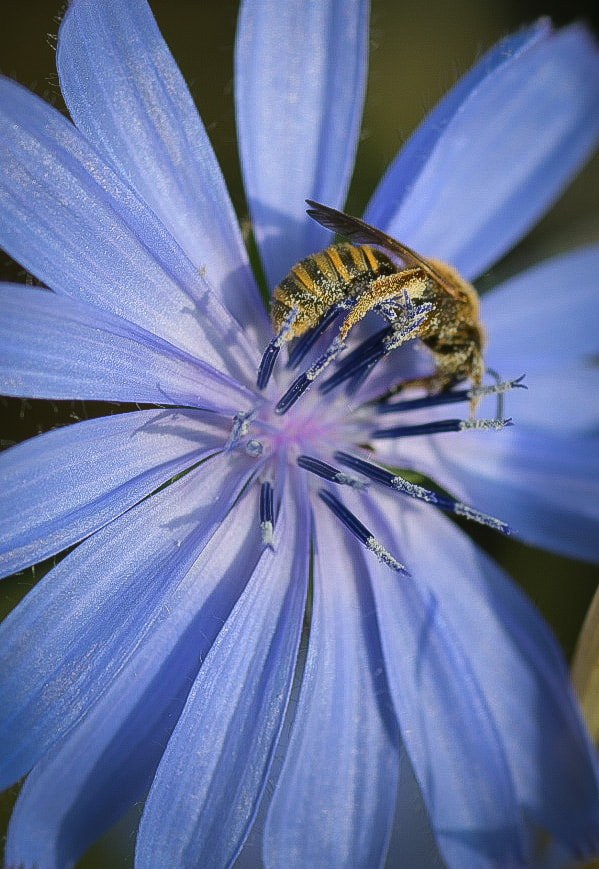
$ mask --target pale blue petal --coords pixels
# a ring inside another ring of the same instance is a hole
[[[408,751],[445,859],[452,869],[524,865],[524,847],[522,823],[513,779],[501,734],[470,660],[471,651],[461,632],[449,623],[436,596],[422,585],[422,575],[431,583],[423,570],[419,552],[407,547],[402,530],[407,520],[403,520],[395,534],[395,525],[403,504],[386,499],[385,514],[394,524],[386,527],[381,514],[371,505],[368,515],[372,526],[385,530],[384,546],[393,541],[402,559],[407,561],[411,576],[399,578],[384,565],[369,561],[374,597],[379,618],[388,679],[404,742]],[[436,547],[422,546],[422,528],[430,528],[422,521],[419,550]],[[443,544],[431,534],[430,538],[439,549]],[[438,557],[438,569],[444,569],[444,559]]]
[[[488,337],[487,364],[507,376],[507,371],[530,374],[547,371],[548,367],[556,369],[575,361],[592,363],[599,352],[599,246],[589,246],[546,261],[521,273],[500,285],[482,298],[481,315]]]
[[[71,864],[112,822],[148,789],[165,746],[176,723],[199,666],[232,609],[263,549],[256,515],[245,502],[212,529],[214,533],[196,560],[181,569],[173,564],[173,572],[157,618],[105,692],[72,731],[35,768],[26,781],[10,825],[6,856],[16,865],[36,865],[38,869],[57,869]],[[198,536],[196,555],[205,541]]]
[[[436,601],[439,612],[467,655],[468,666],[491,714],[501,739],[523,816],[529,826],[536,824],[553,834],[571,854],[581,857],[599,847],[599,783],[596,755],[584,725],[570,683],[566,664],[557,642],[536,610],[510,579],[456,527],[431,507],[410,503],[394,509],[391,497],[381,498],[386,518],[417,584]],[[387,606],[387,595],[378,610],[385,647],[389,652],[389,669],[397,666],[398,634],[412,630],[403,622],[398,626]],[[434,722],[431,726],[443,730],[451,724],[454,711],[460,707],[461,679],[447,708],[427,709]],[[476,717],[465,710],[462,725],[468,738],[476,739]],[[429,771],[433,781],[443,772],[435,755],[431,756]],[[457,843],[459,829],[441,831],[445,842]],[[414,678],[418,689],[420,652],[413,664]],[[472,772],[472,758],[465,758],[463,776]],[[455,669],[454,680],[464,674],[464,669]],[[452,791],[459,792],[450,781],[445,783]],[[409,662],[404,659],[403,674]],[[422,543],[426,527],[426,546]]]
[[[242,5],[237,33],[235,80],[236,109],[241,162],[254,230],[270,286],[279,282],[296,262],[330,243],[330,233],[305,216],[305,198],[312,198],[337,208],[343,206],[353,166],[360,125],[367,67],[368,0],[286,0],[247,0]]]
[[[441,485],[470,504],[507,522],[518,537],[535,546],[575,558],[599,561],[599,439],[539,430],[517,425],[500,433],[475,432],[441,436],[436,449],[437,468],[436,479]]]
[[[62,91],[74,123],[99,149],[158,216],[233,315],[244,325],[266,318],[220,168],[183,77],[161,35],[145,0],[122,0],[109,3],[79,0],[70,4],[60,27],[56,62]]]
[[[214,295],[199,272],[153,213],[68,120],[47,104],[12,81],[0,78],[0,194],[2,201],[2,220],[0,224],[0,245],[39,280],[57,292],[84,299],[125,318],[224,371],[235,361],[234,374],[253,378],[259,357],[258,349],[248,342],[243,330]]]
[[[3,510],[0,520],[0,576],[6,576],[71,546],[119,515],[173,477],[220,449],[228,437],[224,427],[217,425],[217,419],[197,411],[148,410],[89,420],[55,430],[22,443],[0,454],[0,482]]]
[[[517,390],[507,396],[505,403],[505,414],[513,419],[515,425],[546,432],[567,435],[597,434],[599,430],[599,367],[588,358],[577,364],[569,361],[560,366],[548,365],[544,371],[533,371],[530,375],[516,360],[513,366],[504,358],[503,366],[498,370],[507,378],[527,372],[524,381],[528,390]],[[481,408],[481,415],[495,415],[496,404],[489,399]]]
[[[90,399],[111,401],[190,405],[233,414],[252,405],[254,393],[230,376],[215,369],[129,322],[95,306],[41,289],[16,285],[1,285],[0,290],[0,343],[3,349],[0,364],[0,391],[7,395],[59,399]]]
[[[521,34],[509,38],[491,50],[430,115],[397,158],[380,185],[366,213],[366,219],[426,255],[450,262],[469,280],[476,277],[514,245],[545,212],[595,148],[599,132],[599,54],[588,32],[578,24],[555,33],[545,20]]]
[[[307,587],[309,550],[307,500],[297,505],[287,493],[275,526],[274,549],[266,548],[241,597],[206,658],[159,767],[145,807],[139,831],[136,858],[137,869],[167,866],[172,869],[200,866],[204,869],[229,866],[243,843],[262,794],[282,724],[292,682],[302,625]]]
[[[326,865],[327,869],[375,869],[383,864],[393,818],[399,763],[399,743],[396,720],[389,710],[389,700],[372,597],[362,551],[324,506],[314,502],[315,530],[314,598],[308,652],[297,709],[282,771],[272,800],[265,830],[264,859],[267,869],[285,866],[303,869]],[[392,573],[393,583],[403,579]]]
[[[0,643],[7,663],[0,668],[1,743],[0,786],[4,787],[18,779],[89,710],[107,689],[156,620],[166,619],[171,586],[185,576],[200,550],[230,509],[250,474],[247,456],[214,458],[136,506],[85,541],[37,584],[0,627]]]
[[[525,374],[526,391],[518,390],[506,397],[506,414],[514,419],[515,424],[564,432],[597,430],[599,426],[599,402],[592,399],[599,391],[599,368],[596,363],[599,341],[596,324],[599,320],[599,246],[590,246],[549,260],[505,282],[482,298],[482,317],[488,337],[486,363],[506,380]]]
[[[537,42],[547,39],[553,30],[549,20],[541,20],[532,26],[510,35],[493,46],[446,94],[407,141],[382,180],[370,203],[366,214],[368,219],[380,221],[380,225],[389,225],[400,208],[404,197],[409,193],[413,182],[424,168],[449,122],[462,109],[462,105],[476,92],[489,76],[493,76],[504,64],[513,64],[519,56]]]

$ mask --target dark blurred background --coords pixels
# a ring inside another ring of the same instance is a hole
[[[459,0],[455,2],[411,0],[372,0],[369,86],[361,141],[347,211],[360,214],[380,177],[399,148],[426,113],[465,70],[499,38],[544,14],[560,25],[580,18],[599,33],[599,3],[528,0]],[[238,1],[201,2],[197,0],[152,0],[151,4],[160,27],[188,83],[220,161],[239,216],[246,214],[235,141],[232,58]],[[543,553],[481,529],[474,529],[478,541],[517,579],[543,612],[558,635],[567,656],[571,657],[581,623],[599,579],[597,568]],[[54,47],[61,7],[60,0],[29,0],[19,3],[3,1],[0,35],[0,72],[19,81],[64,111],[54,66]],[[595,157],[556,206],[521,245],[483,279],[486,287],[552,251],[599,239],[599,159]],[[0,398],[0,446],[5,447],[52,427],[110,411],[98,403],[28,401]],[[0,613],[8,612],[39,577],[44,566],[34,576],[30,570],[3,582],[0,598]],[[129,866],[129,858],[110,851],[110,841],[101,843],[78,865],[85,867]],[[26,280],[21,269],[0,254],[0,280]],[[132,835],[125,825],[115,839],[131,851]],[[0,797],[3,829],[14,793]]]

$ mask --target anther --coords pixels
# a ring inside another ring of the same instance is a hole
[[[505,534],[510,534],[510,528],[508,524],[497,518],[477,510],[447,494],[436,492],[411,482],[405,479],[356,456],[338,450],[334,455],[335,459],[344,465],[362,474],[377,483],[413,498],[432,504],[443,511],[455,514],[492,528]]]
[[[488,419],[461,420],[459,429],[460,431],[473,430],[499,430],[513,425],[512,419],[492,418]]]
[[[257,387],[261,390],[265,388],[269,381],[277,358],[281,348],[288,339],[291,333],[293,325],[299,313],[299,308],[294,306],[285,319],[278,334],[270,341],[265,350],[258,370],[257,381]]]
[[[509,391],[518,388],[527,388],[523,381],[525,374],[516,379],[508,381],[500,381],[491,385],[460,389],[448,390],[443,392],[430,394],[416,398],[378,404],[376,409],[379,414],[386,414],[428,408],[453,403],[469,402],[493,395],[501,396]],[[503,405],[498,403],[497,419],[501,419],[503,415]]]
[[[427,315],[434,307],[432,303],[426,303],[416,306],[413,305],[407,293],[404,293],[405,304],[404,315],[394,323],[392,335],[386,343],[386,351],[389,352],[397,348],[410,339],[413,332],[417,331],[424,321]]]
[[[348,485],[354,488],[363,490],[367,488],[367,483],[344,473],[338,470],[332,466],[319,459],[305,455],[300,455],[297,459],[298,466],[330,482],[342,485]]]
[[[346,302],[342,302],[333,306],[324,316],[318,325],[308,331],[298,338],[289,354],[287,367],[291,369],[297,367],[335,319],[338,317],[341,312],[352,306]]]
[[[263,546],[268,546],[272,548],[274,527],[274,497],[272,485],[269,481],[264,481],[261,486],[259,508],[260,526]]]
[[[240,439],[246,435],[249,429],[249,425],[254,415],[255,411],[251,411],[247,412],[239,412],[234,416],[231,434],[225,446],[225,452],[230,452],[239,443]]]
[[[360,458],[338,450],[334,456],[340,463],[366,476],[373,481],[418,499],[433,503],[437,503],[436,493],[408,481],[403,478]]]
[[[477,399],[491,395],[500,395],[517,388],[527,389],[528,387],[522,382],[526,376],[524,374],[515,379],[507,381],[498,380],[495,384],[484,386],[474,387],[468,391],[468,399],[476,398]],[[491,369],[486,370],[491,374]]]
[[[511,419],[478,419],[474,420],[452,419],[446,419],[420,424],[397,426],[384,429],[374,429],[370,435],[374,439],[394,438],[427,435],[448,432],[456,432],[468,430],[498,430],[513,424]]]
[[[338,335],[331,343],[326,352],[306,371],[299,375],[279,401],[275,407],[275,413],[282,415],[287,412],[306,390],[311,386],[313,382],[322,372],[336,357],[343,350],[344,345]]]
[[[310,387],[311,383],[305,371],[296,379],[275,406],[275,413],[279,415],[284,415],[296,402],[306,390]]]
[[[322,383],[319,388],[322,393],[326,394],[347,380],[351,380],[374,367],[386,354],[386,340],[392,335],[393,331],[389,326],[379,331],[363,342],[345,358],[334,374]]]
[[[523,375],[516,379],[511,381],[502,381],[498,373],[492,369],[488,368],[486,372],[495,378],[496,382],[493,386],[483,386],[472,389],[472,400],[477,401],[488,395],[497,395],[497,418],[503,418],[504,404],[503,397],[506,392],[516,388],[522,388],[527,389],[527,386],[522,382],[525,376]]]
[[[395,412],[401,412],[433,407],[453,403],[459,403],[471,400],[471,390],[467,389],[460,390],[449,390],[444,392],[427,395],[412,399],[407,399],[395,402],[388,402],[377,405],[376,409],[379,414],[387,414]]]
[[[327,489],[319,489],[320,498],[349,531],[368,549],[374,553],[380,561],[396,572],[409,575],[406,567],[394,558],[347,507]]]

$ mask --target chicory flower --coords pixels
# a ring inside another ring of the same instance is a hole
[[[279,361],[263,390],[255,381],[272,332],[222,176],[191,97],[144,0],[73,0],[61,25],[57,55],[61,86],[73,123],[12,81],[0,80],[0,242],[43,286],[4,285],[0,312],[1,384],[5,395],[140,403],[148,407],[51,431],[2,454],[1,564],[4,576],[75,546],[37,585],[2,626],[2,787],[27,776],[8,831],[7,866],[65,869],[136,801],[148,794],[138,836],[136,867],[232,866],[254,824],[261,829],[265,867],[377,867],[389,856],[392,826],[405,831],[416,856],[428,833],[412,804],[415,781],[444,862],[455,869],[526,866],[541,859],[548,840],[565,862],[599,852],[599,773],[558,646],[539,614],[496,565],[439,509],[519,533],[524,540],[581,558],[598,559],[597,407],[571,400],[575,383],[596,390],[599,247],[589,247],[544,263],[496,288],[482,302],[487,367],[515,379],[525,371],[528,388],[505,395],[516,426],[447,425],[443,395],[382,414],[381,396],[431,363],[413,342],[389,354],[372,370],[346,360],[364,360],[371,323],[353,332],[343,355],[283,414],[276,407],[298,374]],[[582,26],[556,31],[544,20],[497,45],[453,88],[402,150],[371,200],[364,218],[425,255],[449,262],[470,282],[514,245],[554,200],[591,152],[599,137],[599,52]],[[331,244],[331,233],[305,215],[306,198],[342,208],[354,160],[364,89],[369,16],[365,0],[246,0],[241,9],[236,50],[236,99],[241,158],[254,235],[271,289],[297,261]],[[439,490],[414,482],[408,471],[427,475]],[[309,623],[306,656],[298,656],[304,623]]]

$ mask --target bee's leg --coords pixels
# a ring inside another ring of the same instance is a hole
[[[409,297],[411,288],[414,292],[422,287],[422,271],[418,269],[408,269],[403,272],[378,278],[371,283],[368,289],[360,295],[352,309],[343,322],[339,335],[340,340],[344,342],[351,328],[364,318],[368,312],[384,306],[384,303],[394,303],[400,304],[404,296]]]
[[[386,398],[393,396],[406,389],[422,389],[433,395],[447,391],[458,383],[470,379],[474,390],[480,387],[484,372],[482,356],[478,348],[468,341],[467,343],[454,343],[436,346],[432,353],[435,364],[435,371],[429,375],[402,380],[387,393]],[[476,396],[470,399],[470,418],[474,419],[480,398]]]

